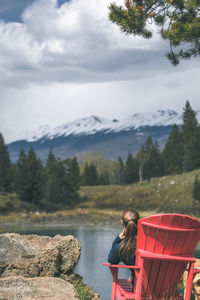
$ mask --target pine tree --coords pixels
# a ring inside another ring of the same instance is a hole
[[[74,158],[69,158],[63,161],[64,166],[65,170],[65,183],[67,187],[67,196],[68,202],[72,205],[78,202],[79,200],[78,190],[80,189],[80,180],[81,182],[80,173],[80,168],[78,163],[76,157],[72,157]]]
[[[42,163],[40,159],[38,158],[37,157],[35,152],[32,147],[28,152],[27,161],[28,168],[29,188],[28,186],[29,192],[29,198],[31,202],[36,204],[43,198],[44,192],[44,172]]]
[[[176,1],[171,0],[167,1],[157,0],[153,1],[147,0],[125,0],[124,5],[113,3],[110,4],[109,9],[109,17],[112,22],[118,25],[121,30],[127,34],[136,35],[148,39],[152,37],[154,31],[150,28],[155,29],[156,24],[159,28],[159,32],[162,38],[168,41],[170,46],[170,52],[166,55],[172,64],[177,65],[180,59],[188,59],[200,55],[200,33],[199,10],[199,1],[176,0]],[[173,51],[176,47],[177,52]]]
[[[48,157],[46,163],[45,172],[46,176],[45,195],[44,199],[48,202],[56,204],[57,203],[58,205],[64,202],[63,189],[62,184],[63,186],[63,180],[65,176],[64,167],[59,162],[54,155],[52,147],[51,147],[49,151]],[[42,204],[46,206],[48,205],[49,206],[47,203]],[[48,207],[43,208],[48,209]]]
[[[120,156],[119,156],[118,160],[118,164],[119,168],[117,169],[119,169],[118,173],[117,184],[122,184],[124,181],[124,164]]]
[[[4,141],[3,135],[0,132],[0,190],[6,192],[10,192],[12,189],[12,178],[11,163],[7,147]]]
[[[139,168],[138,161],[133,155],[129,153],[127,159],[125,163],[124,174],[124,182],[127,183],[131,183],[138,182],[139,180],[139,171],[138,173]]]
[[[152,176],[153,177],[157,177],[160,176],[162,172],[161,171],[160,156],[158,147],[157,143],[154,144],[150,136],[145,143],[145,147],[146,157],[147,157],[146,162],[144,165],[144,178],[150,180]]]
[[[17,162],[17,171],[18,177],[16,181],[16,188],[21,200],[24,201],[34,204],[38,204],[39,201],[43,198],[44,192],[44,177],[43,166],[40,159],[37,158],[35,151],[31,148],[28,153],[28,155],[27,156],[23,149],[21,150],[19,154],[19,158]]]
[[[147,141],[145,143],[138,151],[137,155],[137,159],[139,164],[139,169],[140,179],[141,183],[143,179],[151,180],[151,177],[158,177],[162,175],[164,170],[162,156],[159,149],[157,142],[153,143],[152,138],[148,137]]]
[[[27,160],[27,156],[24,150],[22,148],[19,153],[18,162],[17,160],[16,166],[15,181],[15,185],[16,191],[22,201],[28,201],[27,189],[28,181],[28,169]]]
[[[82,176],[82,184],[88,186],[92,186],[97,185],[99,184],[99,180],[98,176],[97,169],[94,163],[91,163],[90,166],[87,162],[85,165],[84,172]]]
[[[65,167],[62,160],[56,159],[52,169],[50,169],[48,173],[48,177],[46,187],[46,193],[45,198],[47,202],[50,202],[54,204],[54,207],[56,207],[56,203],[58,207],[61,207],[61,205],[70,205],[69,199],[68,188],[68,183],[66,177]]]
[[[54,155],[52,147],[49,149],[48,157],[46,163],[46,167],[48,171],[52,170],[54,168],[56,159]]]
[[[149,159],[149,168],[151,168],[152,172],[152,177],[159,177],[163,175],[164,169],[164,164],[162,158],[161,151],[160,153],[159,147],[157,141],[155,141],[152,146]]]
[[[197,119],[196,118],[195,113],[191,107],[189,101],[187,101],[184,109],[183,118],[182,132],[183,138],[183,170],[186,171],[190,171],[192,170],[200,167],[200,154],[199,156],[200,150],[200,131]]]
[[[174,125],[172,130],[168,138],[168,140],[163,151],[163,156],[164,164],[165,174],[176,174],[182,172],[183,162],[183,144],[182,133],[181,133],[176,125]]]
[[[76,157],[63,160],[55,157],[53,153],[52,149],[50,149],[48,157],[46,164],[46,180],[45,203],[43,200],[43,204],[53,209],[62,208],[64,205],[71,206],[78,202],[79,199],[78,190],[80,187],[80,172],[78,163]],[[47,203],[52,203],[50,204]]]
[[[76,157],[72,157],[74,158],[69,158],[64,161],[65,162],[68,176],[68,178],[70,182],[73,186],[75,190],[79,190],[80,188],[80,180],[81,182],[80,175],[80,168],[78,163]]]
[[[136,158],[138,162],[139,172],[139,182],[142,183],[143,183],[144,177],[144,166],[146,162],[147,158],[144,147],[144,145],[142,145],[138,151],[136,155]]]

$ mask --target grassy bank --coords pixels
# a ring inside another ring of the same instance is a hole
[[[11,231],[15,228],[34,227],[68,226],[72,226],[89,227],[93,228],[108,227],[112,227],[116,226],[120,227],[121,210],[107,209],[96,209],[80,208],[69,210],[64,210],[59,212],[51,213],[44,213],[46,212],[38,213],[13,213],[5,216],[0,215],[0,233]],[[156,211],[144,211],[140,213],[142,218],[143,217],[157,213]]]
[[[192,204],[193,206],[193,188],[196,175],[200,174],[200,170],[194,170],[196,171],[170,176],[166,176],[159,178],[153,178],[150,182],[146,181],[141,184],[136,184],[121,186],[104,186],[86,187],[82,187],[80,193],[82,197],[88,198],[88,201],[83,204],[87,207],[96,208],[109,208],[122,209],[128,206],[134,207],[140,210],[153,210],[169,212],[192,213],[193,211]]]
[[[81,300],[89,300],[100,299],[96,293],[96,297],[95,298],[95,294],[92,289],[84,284],[82,278],[78,278],[70,280],[71,283],[74,287],[80,299]]]
[[[63,206],[63,210],[50,213],[42,212],[32,205],[19,200],[16,194],[12,193],[8,194],[0,193],[0,228],[2,223],[9,225],[11,222],[27,224],[47,224],[51,223],[64,224],[88,224],[117,224],[122,210],[126,207],[133,207],[139,210],[143,216],[159,212],[175,212],[193,214],[193,188],[196,175],[200,174],[200,169],[195,171],[172,176],[166,176],[159,178],[154,178],[149,182],[145,181],[143,184],[119,185],[101,186],[81,187],[80,192],[80,196],[83,200],[73,209]]]

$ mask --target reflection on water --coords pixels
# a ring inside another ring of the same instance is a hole
[[[118,228],[113,229],[109,228],[98,229],[84,228],[55,227],[50,227],[48,228],[31,228],[24,230],[20,230],[14,231],[23,234],[30,234],[47,235],[52,237],[56,235],[56,234],[67,235],[71,234],[81,241],[82,245],[81,257],[75,269],[75,273],[81,275],[84,279],[85,284],[92,287],[94,291],[100,294],[101,300],[110,300],[111,296],[112,277],[108,268],[102,265],[102,262],[107,262],[107,256],[111,246],[113,240],[118,233],[120,229]],[[200,259],[200,246],[199,244],[195,252],[195,257]],[[120,270],[120,275],[128,276],[128,271],[124,270]]]

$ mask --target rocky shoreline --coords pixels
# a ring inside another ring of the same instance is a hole
[[[76,276],[73,271],[79,259],[81,251],[81,243],[71,235],[67,236],[56,235],[55,237],[51,238],[47,236],[29,235],[21,235],[14,233],[0,234],[0,299],[9,300],[16,300],[20,299],[33,300],[45,300],[60,300],[64,299],[75,300],[80,299],[74,287],[71,283],[75,278]],[[94,293],[91,299],[100,299],[97,294]]]

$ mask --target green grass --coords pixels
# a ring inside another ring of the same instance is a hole
[[[35,210],[35,206],[30,203],[20,201],[19,198],[16,193],[10,193],[0,192],[0,215],[4,215],[10,213],[18,212]]]
[[[30,204],[20,201],[15,193],[5,194],[7,193],[0,193],[0,215],[4,218],[22,218],[25,214],[24,218],[34,220],[43,218],[46,222],[48,218],[69,218],[73,219],[77,216],[90,216],[91,220],[97,218],[98,221],[106,219],[109,216],[113,217],[118,215],[120,211],[127,207],[134,207],[140,211],[169,212],[174,212],[192,214],[193,210],[192,206],[193,200],[193,188],[196,175],[200,175],[200,170],[196,170],[191,172],[170,176],[164,176],[160,178],[154,178],[149,182],[144,180],[143,184],[117,185],[82,187],[79,192],[81,197],[83,199],[74,209],[67,209],[63,206],[63,211],[48,213],[43,212],[38,215],[34,213],[39,209]]]
[[[94,296],[94,295],[91,288],[87,286],[83,283],[82,279],[75,279],[70,281],[71,283],[74,287],[77,293],[80,298],[80,300],[92,300]]]
[[[196,175],[200,174],[200,170],[194,170],[196,171],[170,176],[164,176],[160,178],[154,178],[149,182],[144,180],[143,184],[136,184],[120,186],[115,185],[109,186],[82,187],[80,193],[81,197],[88,198],[88,201],[84,203],[85,207],[96,208],[107,208],[122,209],[129,206],[134,207],[140,210],[151,210],[175,212],[185,213],[186,212],[192,212],[193,192],[193,187]]]

